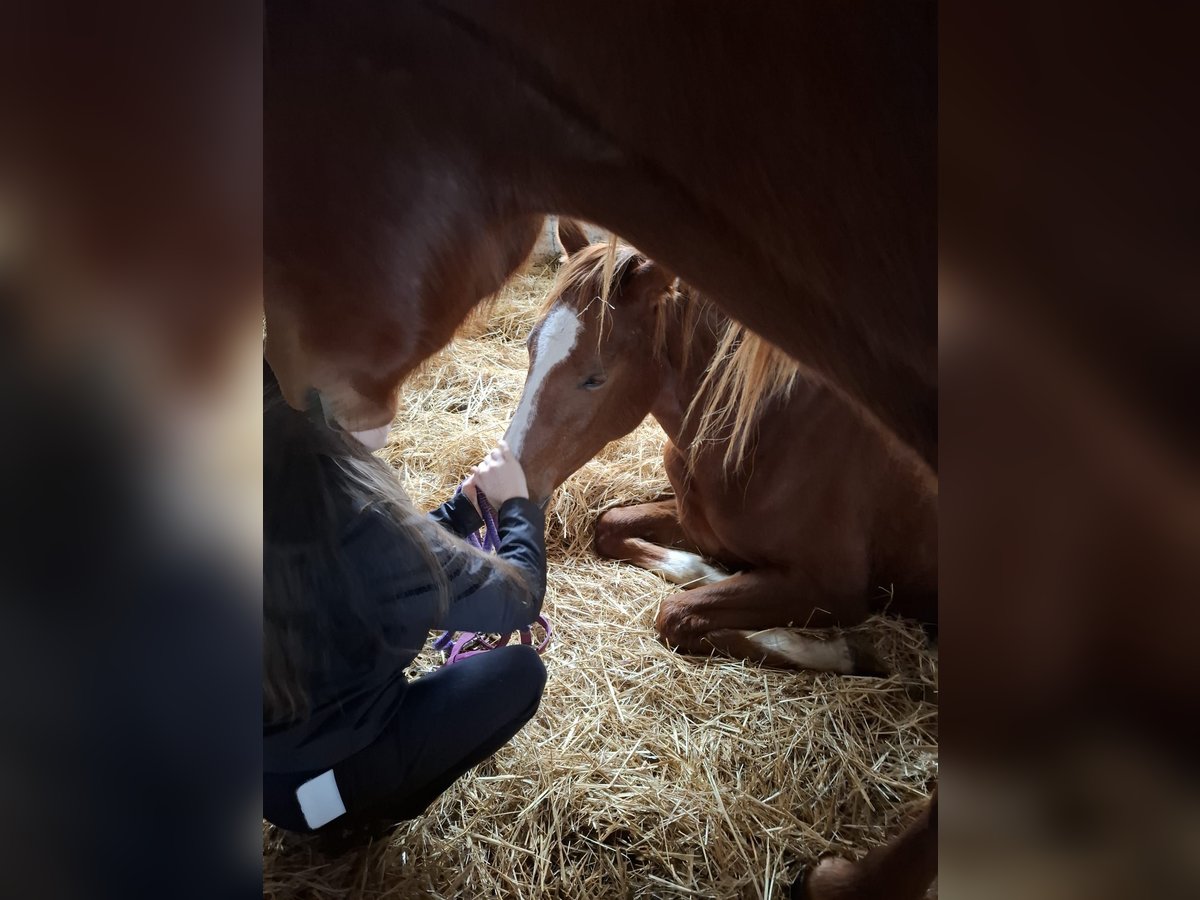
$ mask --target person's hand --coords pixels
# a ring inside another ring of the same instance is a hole
[[[472,469],[472,473],[464,485],[463,492],[469,492],[472,502],[478,505],[475,493],[479,491],[486,495],[492,506],[498,509],[504,502],[515,497],[528,498],[528,490],[523,470],[506,442],[501,440],[482,462]]]
[[[461,491],[468,499],[477,512],[482,515],[479,506],[477,495],[477,486],[475,480],[475,472],[473,467],[472,473],[463,483],[461,487]]]

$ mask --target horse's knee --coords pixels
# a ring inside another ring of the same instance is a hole
[[[837,857],[828,857],[823,859],[813,868],[803,873],[793,886],[791,893],[792,900],[849,900],[857,896],[857,873],[853,863]]]
[[[594,550],[599,557],[610,559],[617,559],[621,558],[625,533],[625,529],[617,514],[618,510],[608,510],[600,515],[596,521],[594,533]]]
[[[684,597],[671,597],[663,600],[660,604],[655,620],[655,628],[661,641],[669,647],[685,652],[698,652],[699,638],[709,629],[698,620]]]

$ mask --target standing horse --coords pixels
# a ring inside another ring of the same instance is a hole
[[[532,247],[543,214],[559,212],[593,221],[625,237],[747,325],[826,376],[932,464],[936,456],[936,4],[924,0],[725,4],[632,0],[569,6],[550,0],[381,2],[316,0],[301,4],[270,1],[266,7],[264,132],[267,353],[290,403],[304,407],[315,388],[329,416],[357,431],[386,425],[395,414],[399,384],[423,359],[444,343],[478,300],[499,288]]]
[[[631,432],[651,413],[668,434],[664,463],[676,497],[607,511],[597,521],[595,545],[600,556],[628,561],[692,589],[664,600],[655,623],[663,641],[689,653],[719,652],[781,666],[853,673],[874,670],[874,660],[860,657],[843,639],[807,640],[789,626],[851,625],[882,608],[928,623],[936,622],[937,539],[936,480],[926,465],[871,424],[835,392],[734,323],[685,286],[675,291],[673,276],[629,247],[588,246],[580,229],[561,223],[559,236],[568,256],[540,322],[529,335],[530,371],[506,438],[526,469],[531,498],[540,501],[609,442]],[[878,585],[892,585],[892,594],[870,594]]]

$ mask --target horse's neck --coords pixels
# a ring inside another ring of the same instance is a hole
[[[651,412],[674,444],[683,448],[688,444],[695,427],[694,423],[685,423],[688,408],[699,389],[717,347],[720,332],[727,321],[712,305],[692,295],[685,295],[681,301],[672,305],[667,314],[663,360],[665,376]]]

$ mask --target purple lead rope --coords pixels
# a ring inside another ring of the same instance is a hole
[[[506,645],[511,635],[505,634],[494,640],[485,635],[474,632],[461,632],[456,639],[454,632],[447,631],[436,639],[433,646],[444,654],[444,666],[462,659]],[[482,538],[478,531],[468,535],[467,540],[476,547],[486,552],[497,553],[500,547],[500,536],[494,508],[483,493],[477,490],[476,497],[479,512],[483,521]],[[534,622],[543,629],[544,638],[534,647],[540,655],[549,645],[552,632],[550,623],[540,614]],[[531,627],[519,628],[521,644],[533,645]],[[461,484],[455,494],[463,493]]]
[[[484,523],[482,539],[477,531],[468,536],[469,541],[477,547],[488,552],[497,553],[499,549],[499,530],[495,515],[495,511],[485,495],[477,490],[476,495],[479,511]],[[458,493],[462,490],[460,485]]]

